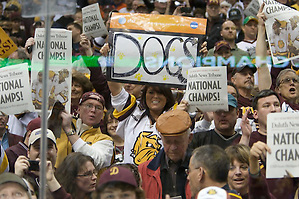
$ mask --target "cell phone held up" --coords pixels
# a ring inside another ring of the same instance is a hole
[[[30,165],[29,167],[29,171],[39,171],[39,161],[33,160],[28,160]]]

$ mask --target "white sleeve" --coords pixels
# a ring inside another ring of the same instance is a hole
[[[195,125],[195,126],[192,132],[194,133],[207,131],[211,129],[211,126],[212,122],[210,122],[204,119],[201,120],[196,122]]]
[[[119,112],[121,112],[123,109],[129,97],[129,94],[123,87],[121,91],[118,95],[114,96],[111,95],[111,102],[113,107]]]
[[[99,168],[101,168],[112,165],[111,164],[111,160],[113,155],[114,146],[112,141],[108,140],[101,140],[91,145],[88,144],[80,138],[72,145],[74,151],[83,153],[84,155],[88,155],[92,157],[94,159],[95,165]]]

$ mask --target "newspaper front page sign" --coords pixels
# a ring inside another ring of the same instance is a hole
[[[227,67],[198,67],[194,68],[188,70],[188,77],[186,91],[184,99],[188,101],[189,105],[189,112],[194,112],[198,109],[203,112],[211,111],[215,111],[220,109],[228,111],[228,105],[227,82]]]
[[[284,5],[274,0],[260,0],[260,5],[265,2],[264,12],[267,19],[265,22],[266,30],[269,42],[269,44],[273,61],[274,64],[283,63],[289,60],[293,60],[299,58],[299,39],[298,41],[299,33],[299,12],[290,7]]]
[[[244,14],[247,16],[256,16],[258,12],[260,7],[259,5],[259,1],[257,0],[252,0],[244,11]]]
[[[116,80],[122,82],[161,84],[167,84],[176,87],[185,87],[187,80],[187,70],[195,66],[198,53],[198,46],[200,35],[205,35],[206,25],[206,19],[193,18],[170,15],[131,14],[125,14],[113,13],[110,26],[111,30],[112,46],[110,64],[111,67],[108,68],[108,74],[111,80]]]
[[[27,62],[23,64],[12,65],[6,67],[0,68],[0,106],[0,110],[6,114],[10,115],[17,114],[25,112],[33,112],[34,110],[30,93],[31,87],[29,81],[28,66]]]
[[[267,167],[266,172],[266,178],[282,178],[286,175],[290,174],[290,175],[295,177],[299,177],[299,163],[298,165],[299,157],[299,119],[297,113],[270,113],[267,117],[267,144],[271,150],[271,154],[267,153],[267,159],[266,163]]]
[[[68,111],[70,110],[71,90],[71,78],[72,56],[72,36],[71,31],[60,29],[51,29],[51,33],[49,64],[49,72],[48,89],[49,105],[48,109],[51,110],[56,100],[58,100],[65,106]],[[31,72],[32,88],[32,99],[36,110],[41,110],[42,100],[42,85],[43,67],[44,61],[45,29],[36,29],[35,36],[35,44],[33,49],[32,62]]]
[[[86,36],[90,38],[93,37],[93,38],[100,37],[106,35],[108,35],[108,32],[104,23],[101,16],[100,11],[99,4],[97,3],[82,8],[83,29],[83,33],[87,35]]]

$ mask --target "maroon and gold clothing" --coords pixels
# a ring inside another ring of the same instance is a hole
[[[266,179],[270,192],[274,197],[278,199],[283,198],[290,199],[288,198],[293,198],[296,191],[297,185],[294,179],[290,178],[274,178],[272,179]],[[249,145],[251,147],[256,142],[260,141],[266,143],[267,143],[267,136],[261,134],[256,131],[251,134]],[[265,175],[266,171],[264,165],[261,164],[261,175]],[[273,198],[268,196],[264,198]],[[262,186],[261,188],[265,185],[259,185]],[[254,198],[256,199],[256,197],[252,197]],[[254,188],[257,189],[259,188]]]
[[[254,111],[252,107],[252,101],[253,97],[249,99],[250,98],[246,98],[240,95],[241,96],[239,96],[237,101],[238,101],[239,114],[239,118],[242,118],[243,114],[245,114],[245,112],[249,109],[250,109],[250,113],[248,115],[248,119],[254,119],[253,114]]]
[[[250,137],[249,146],[252,147],[254,143],[258,142],[259,141],[263,141],[261,142],[267,143],[267,136],[265,135],[260,134],[258,131],[254,131],[254,133],[253,131]]]

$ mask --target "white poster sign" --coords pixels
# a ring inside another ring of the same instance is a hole
[[[111,42],[110,63],[107,73],[110,79],[122,82],[128,82],[144,84],[146,83],[155,84],[166,84],[171,86],[184,88],[187,81],[187,70],[196,66],[197,57],[198,51],[199,39],[201,35],[205,35],[206,25],[206,19],[195,18],[170,15],[133,14],[123,13],[113,13],[110,26],[111,33],[110,36]]]
[[[258,12],[260,7],[259,4],[258,0],[252,0],[244,11],[244,15],[247,16],[256,16]]]
[[[269,44],[272,56],[273,62],[274,64],[283,63],[289,60],[293,60],[294,59],[299,58],[299,40],[297,39],[299,36],[299,12],[292,8],[284,5],[274,0],[260,0],[260,6],[264,1],[265,5],[263,12],[264,12],[267,19],[265,22],[266,30],[269,41]]]
[[[71,78],[72,56],[72,36],[71,31],[60,29],[51,29],[50,53],[49,60],[50,67],[49,68],[49,77],[48,84],[49,110],[51,110],[55,101],[58,100],[65,106],[68,111],[70,110],[71,90]],[[42,81],[44,58],[44,38],[45,34],[44,29],[37,29],[35,33],[35,44],[33,50],[31,73],[32,91],[32,97],[33,103],[36,109],[39,110],[41,109],[42,99]]]
[[[266,172],[266,178],[282,178],[289,173],[295,177],[299,177],[299,163],[298,165],[299,157],[299,121],[298,114],[294,113],[270,113],[267,117],[267,144],[271,150],[271,154],[267,153],[266,163],[267,167]]]
[[[108,32],[101,16],[99,5],[100,4],[96,3],[82,8],[83,29],[83,33],[87,35],[86,36],[90,38],[92,37],[94,38],[103,36],[108,34]]]
[[[114,46],[115,52],[114,61],[113,76],[119,79],[134,81],[151,83],[178,84],[182,85],[186,83],[187,77],[187,71],[194,66],[197,52],[197,45],[193,45],[186,40],[190,37],[181,37],[178,39],[173,41],[173,36],[165,35],[156,35],[135,33],[125,34],[118,32],[114,33],[115,41]],[[184,51],[187,47],[192,56],[188,57],[184,54]],[[165,53],[168,53],[168,61],[165,63]],[[142,68],[140,64],[143,56],[144,65]],[[143,46],[143,50],[142,50],[137,46]],[[184,48],[184,42],[188,42]],[[171,41],[171,49],[169,44]],[[165,50],[165,46],[169,46]]]
[[[224,110],[228,110],[228,105],[227,82],[227,67],[199,67],[197,68],[193,68],[188,70],[188,75],[186,91],[185,96],[185,100],[187,100],[189,104],[189,112],[193,112],[198,109],[204,112],[211,111],[215,111],[220,109]]]
[[[34,107],[33,107],[31,95],[29,95],[31,88],[29,81],[28,64],[24,63],[25,64],[20,64],[4,67],[0,69],[0,110],[6,114],[10,115],[15,114],[26,112],[34,112]]]

